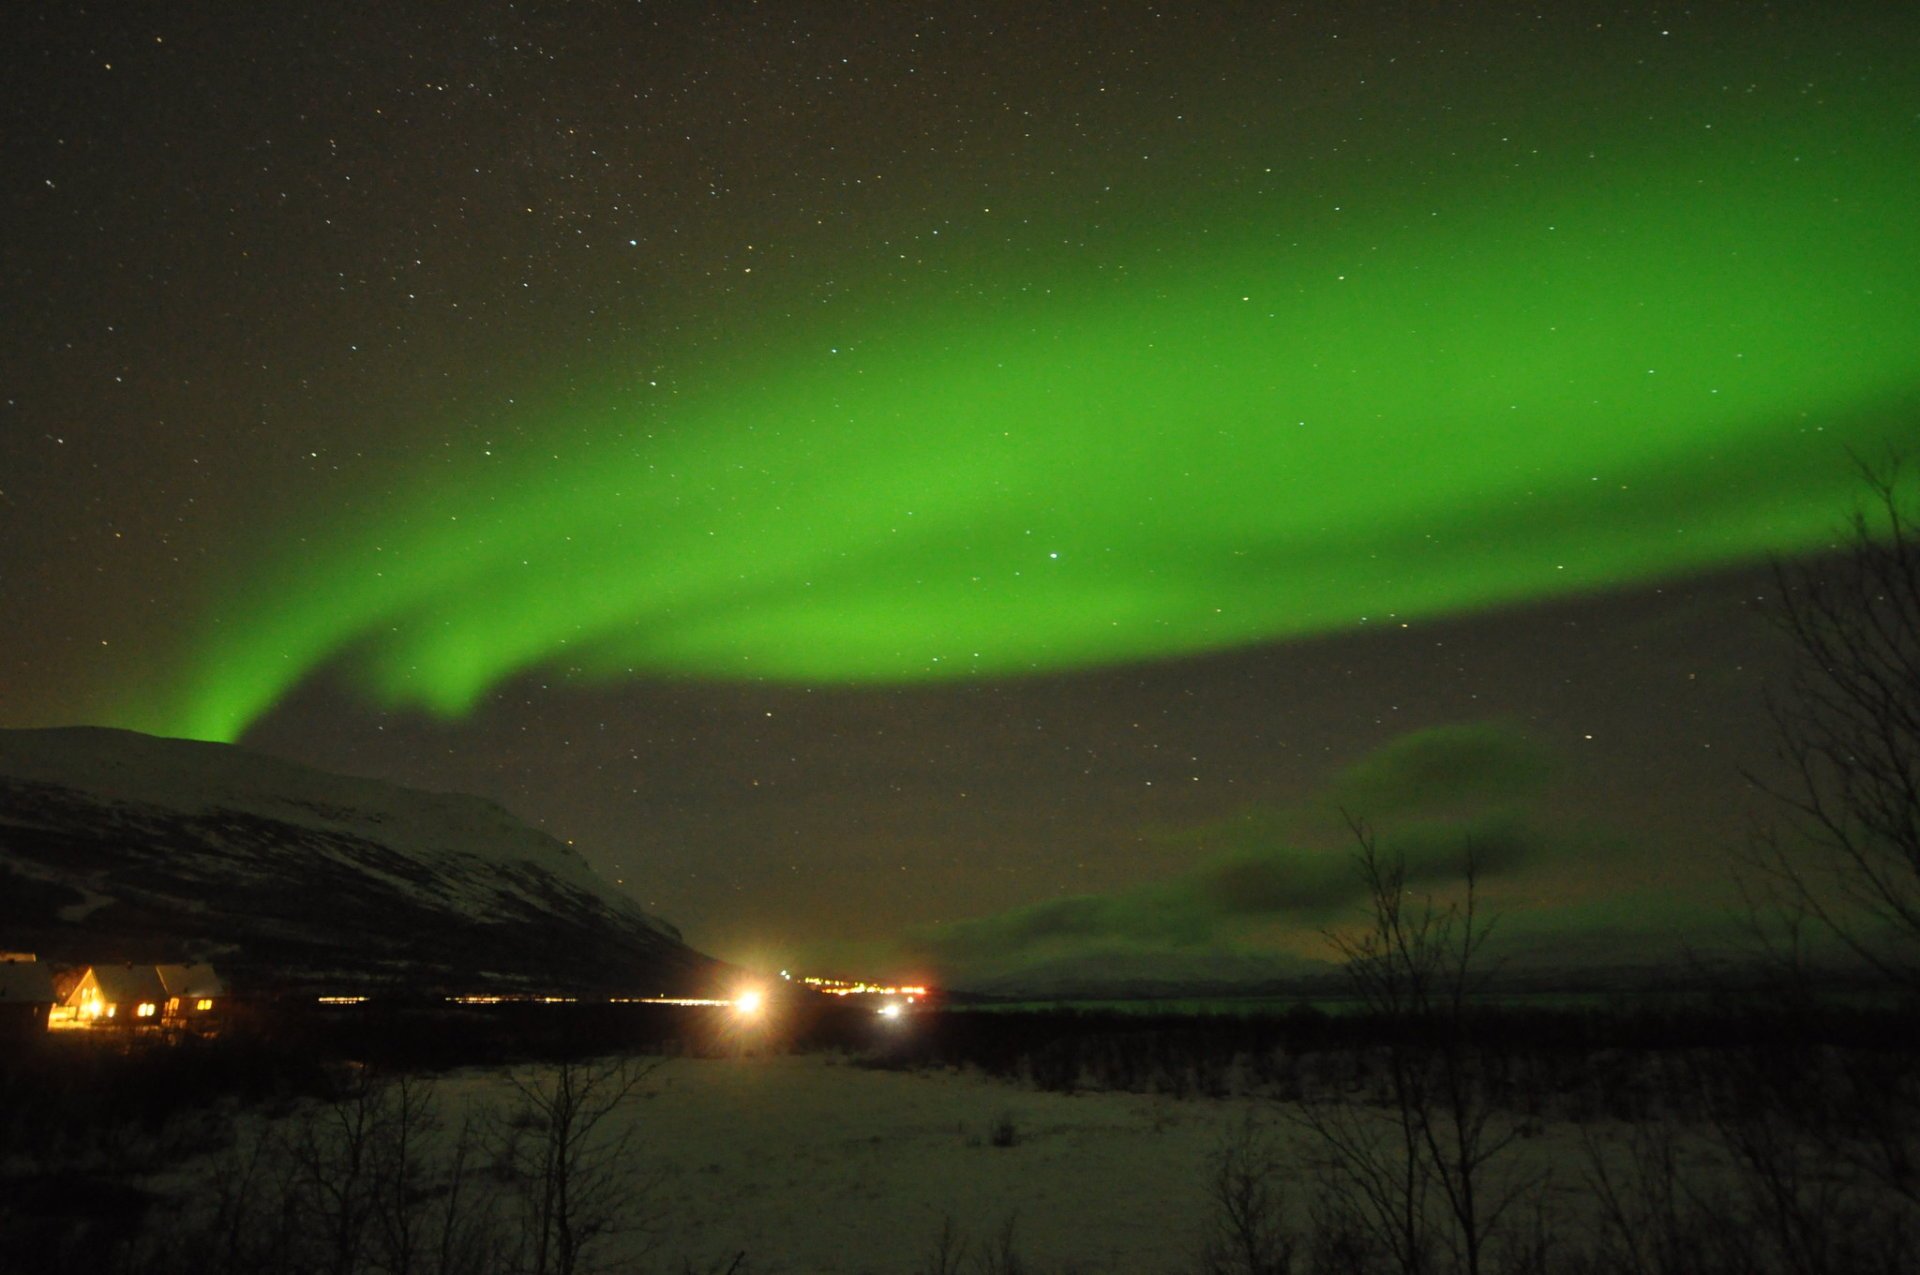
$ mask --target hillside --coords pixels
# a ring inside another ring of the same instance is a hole
[[[234,747],[96,728],[0,731],[0,949],[33,950],[54,961],[213,959],[238,986],[374,987],[641,994],[705,990],[723,969],[595,873],[572,849],[481,798],[411,790],[382,782],[320,772]]]

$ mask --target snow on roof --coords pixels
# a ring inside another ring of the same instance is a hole
[[[211,997],[225,995],[226,988],[210,963],[168,964],[156,966],[155,970],[168,995],[179,997]]]
[[[53,1003],[56,999],[48,967],[36,961],[9,961],[0,962],[0,1003]]]
[[[98,999],[108,1004],[159,1003],[167,998],[167,990],[154,966],[108,966],[91,967],[69,998],[69,1003],[78,1004],[85,1000],[90,985],[98,990]]]

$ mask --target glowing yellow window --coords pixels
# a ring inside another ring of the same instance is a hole
[[[210,1010],[213,1004],[212,1000],[208,998],[202,998],[197,1000],[196,1005],[196,1009],[201,1011]]]
[[[140,1003],[137,1008],[137,1016],[143,1018],[149,1018],[155,1015],[157,1007],[154,1003]]]

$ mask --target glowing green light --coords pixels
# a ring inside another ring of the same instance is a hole
[[[862,683],[1014,675],[1195,652],[1350,626],[1394,622],[1657,577],[1820,544],[1853,490],[1845,445],[1872,452],[1911,429],[1920,380],[1920,237],[1914,232],[1920,158],[1908,133],[1866,122],[1846,138],[1796,139],[1787,130],[1548,166],[1492,196],[1468,188],[1410,203],[1383,187],[1372,207],[1324,217],[1304,195],[1203,227],[1181,222],[1114,271],[975,265],[964,301],[932,299],[871,310],[829,336],[802,330],[760,336],[686,374],[680,395],[632,394],[528,433],[544,443],[453,476],[423,474],[375,517],[322,530],[236,577],[193,673],[155,724],[177,733],[229,739],[318,667],[347,670],[379,702],[459,715],[506,677],[542,665],[608,678],[661,673]]]

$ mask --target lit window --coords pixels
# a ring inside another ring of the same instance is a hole
[[[157,1006],[152,1003],[140,1003],[137,1008],[137,1016],[143,1018],[149,1018],[154,1016]]]
[[[196,1009],[203,1011],[210,1010],[213,1004],[212,1000],[208,998],[200,998],[196,1004]]]

